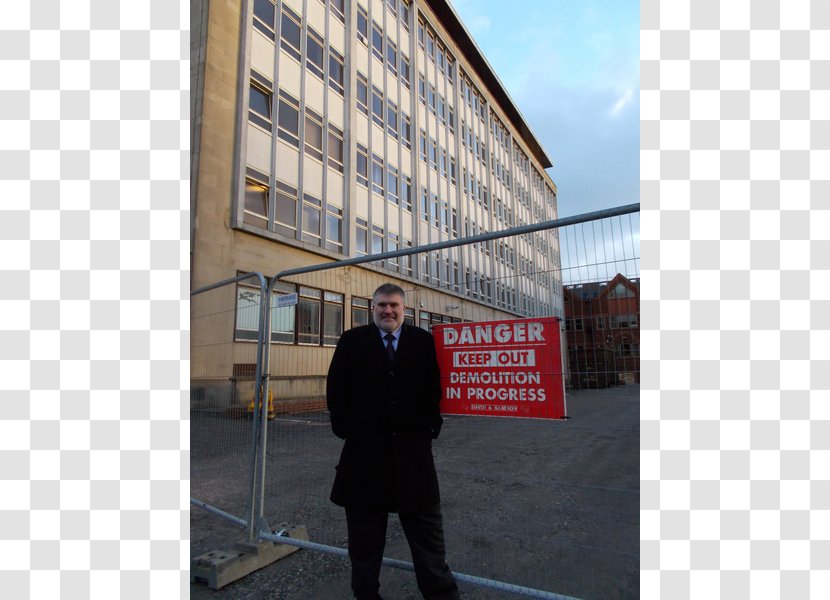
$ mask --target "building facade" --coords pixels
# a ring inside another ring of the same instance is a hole
[[[640,379],[639,358],[639,305],[639,278],[629,279],[618,273],[611,281],[566,285],[564,289],[565,324],[570,374],[569,381],[572,387],[604,387],[621,383],[638,383]]]
[[[550,160],[453,9],[445,0],[204,0],[191,3],[192,140],[191,285],[193,289],[252,270],[270,276],[285,269],[428,244],[557,218],[555,186],[545,171]],[[370,295],[375,286],[391,279],[407,290],[406,321],[428,329],[437,322],[563,315],[557,233],[546,231],[336,271],[317,278],[277,283],[276,294],[299,292],[299,305],[273,311],[272,342],[295,347],[290,367],[278,362],[269,366],[270,373],[287,376],[299,372],[321,376],[341,331],[368,321]],[[236,307],[228,330],[240,345],[250,340],[250,291],[241,284],[235,292]],[[250,364],[251,349],[234,349],[232,364]],[[202,361],[193,355],[194,377]]]

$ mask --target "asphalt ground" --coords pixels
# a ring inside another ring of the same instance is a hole
[[[453,571],[584,599],[630,599],[639,597],[639,386],[630,385],[598,390],[573,391],[567,395],[569,419],[556,421],[491,417],[447,416],[440,438],[433,445],[441,490],[448,561]],[[264,514],[272,529],[282,523],[306,526],[311,541],[346,548],[346,531],[344,513],[328,499],[342,442],[329,431],[327,412],[283,416],[269,422],[268,453]],[[241,517],[247,504],[248,456],[250,449],[250,420],[191,416],[191,495]],[[301,550],[217,591],[199,582],[190,585],[191,599],[227,599],[330,600],[351,598],[348,559],[311,550]],[[191,507],[191,557],[226,547],[244,538],[244,531],[201,509]],[[413,572],[384,567],[381,574],[381,593],[386,600],[419,600]],[[390,516],[386,557],[411,560],[397,516]],[[462,598],[484,600],[522,597],[505,591],[460,583]]]

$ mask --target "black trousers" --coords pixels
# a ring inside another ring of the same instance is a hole
[[[440,504],[426,510],[414,513],[398,514],[410,548],[419,589],[426,600],[456,600],[460,598],[456,583],[445,559],[445,549]],[[379,589],[379,576],[386,539],[388,512],[369,512],[346,508],[349,555],[352,567],[352,588],[357,600],[380,600]]]

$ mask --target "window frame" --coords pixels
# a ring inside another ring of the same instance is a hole
[[[368,14],[362,6],[358,4],[357,10],[356,33],[358,38],[364,45],[368,47],[368,27],[369,19]]]
[[[327,129],[327,148],[328,166],[341,173],[344,173],[344,155],[345,151],[344,132],[329,122]],[[339,156],[333,152],[333,148],[339,148]]]
[[[253,17],[253,26],[262,33],[268,37],[273,41],[275,40],[275,30],[276,8],[274,0],[254,0]],[[267,23],[263,16],[259,15],[257,11],[258,7],[261,7],[266,4],[270,5],[271,13],[270,24]]]
[[[333,48],[329,47],[328,76],[329,86],[342,97],[344,97],[345,59],[342,55]],[[333,78],[332,73],[333,71],[339,74],[339,78]]]
[[[326,44],[322,35],[309,26],[307,27],[306,42],[306,68],[318,77],[321,81],[325,81],[325,69],[326,63],[325,59],[326,51]],[[319,49],[319,64],[312,59],[316,57],[316,53],[312,53],[312,43]]]
[[[269,89],[261,82],[257,79],[251,78],[249,85],[249,100],[248,121],[253,123],[258,126],[271,133],[273,129],[273,89]],[[251,103],[252,91],[260,94],[264,99],[267,110],[267,114],[263,114]]]
[[[277,127],[277,137],[289,143],[299,149],[299,121],[301,113],[299,101],[280,88],[279,95]],[[289,109],[295,113],[296,117],[296,131],[293,131],[284,126],[283,113],[284,108]]]
[[[369,162],[368,149],[359,142],[355,143],[357,147],[356,172],[357,183],[365,188],[369,187],[368,171],[369,167]],[[361,159],[362,159],[364,169],[361,173]]]
[[[323,151],[323,146],[325,138],[323,117],[311,109],[306,107],[304,118],[305,125],[303,134],[304,136],[304,153],[322,163],[324,154]],[[313,139],[309,141],[309,137],[314,131],[319,132],[319,145],[315,145]]]
[[[285,50],[287,54],[300,63],[302,56],[302,18],[287,6],[283,5],[281,14],[280,39],[280,47]],[[286,18],[297,28],[298,35],[297,44],[295,47],[285,35],[286,29]]]

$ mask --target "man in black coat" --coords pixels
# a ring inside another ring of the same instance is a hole
[[[333,432],[344,441],[330,500],[345,508],[352,568],[352,588],[358,600],[379,600],[379,575],[385,544],[388,513],[397,511],[411,550],[419,589],[426,600],[457,600],[460,592],[446,563],[438,483],[432,455],[432,439],[437,438],[442,424],[439,406],[441,396],[440,379],[432,335],[426,331],[403,323],[404,291],[395,284],[388,283],[378,287],[373,296],[373,323],[346,331],[339,339],[329,370],[327,381],[327,401]]]

